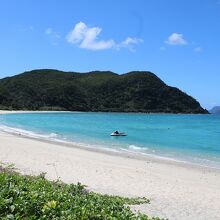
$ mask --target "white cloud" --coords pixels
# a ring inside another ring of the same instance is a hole
[[[45,31],[45,34],[48,35],[49,35],[54,38],[59,39],[60,37],[61,36],[57,33],[51,28],[47,28]]]
[[[115,44],[116,43],[112,40],[105,40],[107,41],[101,40],[97,40],[98,35],[99,35],[102,30],[102,29],[98,27],[94,27],[90,28],[84,23],[82,22],[80,22],[76,24],[74,28],[67,36],[67,41],[70,43],[79,45],[80,48],[88,49],[93,50],[99,50],[112,48]]]
[[[123,48],[127,48],[131,51],[134,52],[135,50],[133,46],[142,42],[143,42],[143,40],[138,38],[135,38],[127,37],[125,40],[120,43],[116,45],[117,49]]]
[[[48,28],[45,30],[45,34],[49,35],[52,34],[53,31],[52,28]]]
[[[184,39],[183,34],[176,33],[172,33],[165,42],[166,43],[172,45],[187,45],[187,41]]]
[[[196,47],[195,49],[194,47],[194,52],[199,53],[203,51],[204,50],[200,47]]]
[[[75,26],[72,31],[68,34],[66,38],[69,43],[74,44],[84,49],[94,50],[115,49],[127,48],[130,50],[134,51],[132,45],[140,43],[142,40],[135,38],[128,37],[123,41],[120,43],[116,43],[113,39],[107,40],[102,40],[98,39],[99,36],[102,30],[100,27],[88,27],[85,23],[81,22],[80,22],[75,25]]]

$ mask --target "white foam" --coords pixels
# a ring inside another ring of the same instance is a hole
[[[50,135],[49,135],[51,138],[56,137],[59,135],[56,133],[50,133]]]
[[[137,147],[139,146],[133,145],[129,145],[129,147],[128,148],[132,150],[139,151],[143,150],[147,150],[147,148]]]
[[[127,149],[125,148],[120,148],[118,149],[114,148],[106,147],[106,145],[94,144],[88,144],[80,142],[76,142],[72,140],[68,140],[65,136],[61,138],[57,133],[43,134],[37,133],[30,131],[18,128],[9,127],[4,125],[0,125],[0,131],[18,135],[39,139],[48,140],[66,144],[70,144],[76,146],[84,148],[102,149],[107,151],[122,152],[136,153],[142,155],[148,156],[164,160],[172,161],[190,164],[196,165],[204,167],[215,168],[220,169],[219,164],[220,163],[216,161],[212,161],[204,158],[185,158],[179,159],[167,156],[162,156],[155,153],[155,150],[151,150],[149,153],[149,149],[145,147],[141,147],[134,145],[129,145]]]
[[[14,134],[19,135],[21,135],[34,138],[50,139],[56,137],[57,135],[56,133],[44,134],[42,134],[26,130],[18,128],[10,127],[3,125],[0,126],[0,131],[1,131]]]
[[[0,125],[0,131],[6,132],[11,134],[20,135],[26,137],[34,138],[39,139],[53,141],[66,144],[70,144],[74,146],[85,148],[91,148],[95,149],[96,148],[103,149],[107,151],[119,152],[118,150],[113,148],[109,148],[103,145],[95,144],[82,143],[82,142],[70,140],[69,141],[67,137],[59,137],[57,133],[43,134],[37,133],[30,131],[18,128],[11,127],[3,125]]]

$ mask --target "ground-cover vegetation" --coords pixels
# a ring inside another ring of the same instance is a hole
[[[145,198],[126,198],[115,196],[103,195],[88,191],[85,187],[79,183],[77,184],[65,184],[59,181],[52,182],[45,179],[44,174],[37,177],[29,176],[23,176],[8,169],[0,168],[0,219],[5,220],[36,220],[40,219],[73,220],[73,219],[80,220],[90,219],[97,220],[101,219],[108,220],[118,219],[123,220],[135,219],[142,220],[159,220],[159,218],[150,218],[144,214],[131,212],[129,205],[149,203],[149,200]]]

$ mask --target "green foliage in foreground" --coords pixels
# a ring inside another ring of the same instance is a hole
[[[150,218],[143,214],[139,213],[134,214],[128,206],[134,204],[148,203],[150,201],[145,198],[138,198],[132,199],[113,196],[103,195],[87,191],[84,186],[80,184],[74,185],[73,184],[69,185],[58,182],[51,182],[47,180],[42,176],[37,177],[23,176],[13,172],[2,170],[0,173],[0,219],[5,220],[10,220],[15,219],[19,220],[52,219],[62,220],[73,219],[92,219],[96,220],[101,219],[115,219],[126,220],[130,219],[149,220]],[[152,218],[155,220],[159,220],[159,218]]]

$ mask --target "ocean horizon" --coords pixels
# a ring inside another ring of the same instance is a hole
[[[0,115],[0,129],[6,131],[27,136],[49,140],[58,141],[69,142],[77,146],[103,149],[112,151],[127,152],[143,155],[147,155],[196,164],[220,169],[220,126],[220,115],[170,114],[156,114],[134,113],[106,113],[76,112],[61,112],[51,113],[22,113],[4,114]],[[127,133],[127,137],[111,137],[110,134],[116,130]]]

